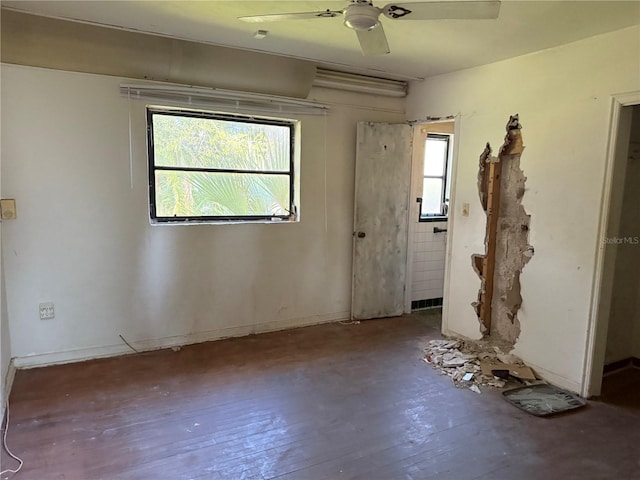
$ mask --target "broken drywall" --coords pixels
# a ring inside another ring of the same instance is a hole
[[[502,388],[509,382],[527,383],[536,381],[535,373],[517,357],[507,352],[513,348],[510,344],[492,339],[485,339],[477,341],[458,339],[438,339],[429,341],[425,351],[424,361],[438,370],[440,374],[449,376],[456,387],[461,388],[468,388],[477,393],[481,393],[480,387],[489,387]]]
[[[521,203],[524,195],[526,178],[520,167],[520,158],[524,149],[518,115],[510,116],[506,127],[507,135],[497,157],[491,157],[492,149],[488,143],[480,157],[478,184],[480,201],[487,216],[487,224],[485,242],[485,254],[472,255],[472,266],[482,281],[477,302],[472,303],[480,320],[482,333],[514,345],[520,333],[520,325],[517,314],[522,302],[520,290],[520,273],[533,254],[533,248],[528,242],[530,218]]]

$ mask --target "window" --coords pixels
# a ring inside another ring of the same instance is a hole
[[[158,222],[186,222],[268,220],[290,220],[295,218],[294,195],[294,146],[295,122],[282,120],[160,108],[147,108],[150,203],[151,220]]]
[[[446,217],[448,210],[450,182],[447,175],[450,168],[451,151],[450,146],[451,135],[435,134],[429,133],[426,140],[425,145],[423,175],[423,191],[420,209],[420,220],[425,221],[438,218]]]

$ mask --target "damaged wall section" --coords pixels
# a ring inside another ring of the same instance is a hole
[[[520,333],[520,325],[517,315],[522,303],[520,288],[520,273],[533,254],[533,248],[528,242],[530,218],[521,203],[524,195],[526,178],[520,166],[520,158],[524,149],[518,115],[509,118],[505,140],[497,158],[491,156],[491,148],[488,143],[480,158],[478,181],[479,197],[487,218],[484,255],[472,255],[472,266],[482,281],[477,301],[473,305],[479,318],[483,333],[512,345],[516,342]]]

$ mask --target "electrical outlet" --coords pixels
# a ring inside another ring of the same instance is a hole
[[[462,215],[466,217],[470,216],[469,215],[469,203],[463,203],[462,210]]]
[[[51,319],[55,318],[54,303],[52,302],[47,302],[45,303],[40,303],[39,305],[40,319],[43,320]]]

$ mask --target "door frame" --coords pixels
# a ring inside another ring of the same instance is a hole
[[[448,122],[454,122],[454,130],[452,162],[450,173],[450,198],[448,215],[445,254],[445,264],[441,331],[446,332],[448,328],[448,316],[449,304],[451,252],[453,229],[452,215],[456,210],[455,200],[456,196],[456,180],[458,168],[458,156],[460,137],[461,114],[457,114],[440,117],[428,117],[424,120],[418,119],[409,122],[414,130],[414,145],[412,150],[411,169],[411,185],[409,215],[407,257],[405,296],[405,314],[411,314],[411,289],[413,278],[413,268],[414,246],[413,239],[415,234],[416,224],[414,220],[418,213],[418,205],[415,200],[418,189],[418,180],[423,177],[418,167],[418,154],[424,150],[416,146],[416,129],[429,124]]]
[[[612,187],[618,137],[620,133],[620,122],[623,108],[640,105],[640,91],[614,95],[611,99],[609,130],[605,163],[605,173],[601,196],[600,218],[597,233],[596,258],[592,284],[592,292],[587,334],[587,341],[584,361],[581,396],[588,397],[600,394],[603,372],[608,329],[609,317],[600,311],[601,302],[606,300],[602,294],[603,290],[606,286],[604,281],[606,244],[602,241],[607,231],[610,220],[610,210],[612,199]]]

